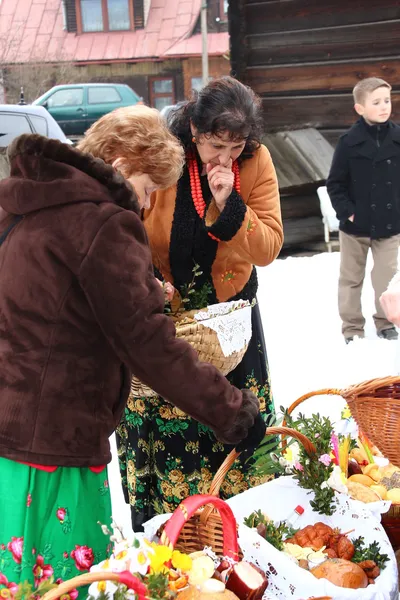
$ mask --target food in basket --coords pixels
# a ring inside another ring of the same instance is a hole
[[[352,481],[348,481],[346,485],[348,489],[350,497],[356,500],[366,503],[376,502],[381,500],[381,496],[374,490],[370,487],[360,483]]]
[[[396,504],[400,504],[400,488],[392,488],[387,491],[387,499],[391,501]]]
[[[192,560],[192,565],[191,569],[189,573],[189,582],[191,585],[200,586],[205,582],[213,577],[215,569],[214,562],[211,557],[206,555],[202,551],[196,552],[189,555]]]
[[[364,588],[368,587],[368,577],[362,568],[358,565],[347,560],[338,558],[329,559],[312,569],[311,572],[317,579],[326,579],[335,585],[339,587],[355,589]]]
[[[354,482],[362,484],[368,487],[369,487],[375,483],[375,480],[368,476],[363,474],[359,475],[353,475],[348,478],[349,483],[350,482]]]
[[[330,527],[322,522],[319,522],[314,525],[309,525],[297,532],[293,537],[286,540],[286,543],[295,544],[304,548],[309,548],[314,551],[318,551],[322,549],[330,558],[344,558],[350,561],[354,554],[354,546],[347,536],[339,531]]]
[[[216,589],[209,591],[201,591],[195,586],[190,586],[181,592],[178,596],[178,600],[211,600],[214,598],[220,600],[239,600],[237,596],[232,592],[226,589],[222,583],[223,589]],[[216,583],[221,583],[217,582],[215,579]]]
[[[234,592],[240,600],[245,600],[249,598],[253,600],[261,600],[268,585],[268,581],[264,573],[259,569],[253,565],[245,561],[242,561],[232,567],[226,583],[226,589]]]
[[[371,490],[377,493],[382,500],[386,500],[387,498],[387,490],[384,485],[379,484],[375,484],[375,485],[370,486],[370,490]]]

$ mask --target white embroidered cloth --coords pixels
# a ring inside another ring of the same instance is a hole
[[[392,547],[380,522],[369,509],[369,505],[351,499],[343,494],[335,494],[335,500],[337,507],[335,513],[330,517],[313,512],[309,502],[314,496],[312,492],[302,489],[292,477],[280,477],[280,478],[244,492],[228,500],[239,525],[239,543],[244,555],[245,559],[258,565],[267,575],[269,580],[268,593],[281,600],[303,600],[312,597],[327,596],[335,600],[398,600],[398,583],[397,564]],[[342,532],[351,531],[349,535],[351,540],[363,535],[367,544],[376,541],[380,544],[381,553],[389,555],[389,561],[374,585],[358,590],[340,588],[323,579],[318,580],[310,573],[294,564],[289,557],[279,551],[258,535],[256,531],[245,526],[242,521],[254,510],[260,509],[275,521],[285,520],[298,503],[305,508],[304,514],[296,521],[295,527],[299,528],[321,521],[332,527],[338,527]],[[264,600],[270,597],[266,595]]]
[[[221,349],[225,357],[232,355],[235,352],[241,351],[249,342],[252,336],[251,315],[251,304],[247,301],[240,300],[212,305],[194,315],[194,319],[203,325],[215,331],[217,334]]]

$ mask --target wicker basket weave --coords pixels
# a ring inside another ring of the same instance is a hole
[[[248,344],[239,351],[235,352],[228,356],[224,356],[220,344],[217,333],[205,325],[208,321],[186,323],[184,319],[193,319],[194,315],[202,311],[200,310],[194,310],[181,313],[175,321],[176,333],[177,338],[185,340],[195,349],[198,354],[200,361],[210,363],[221,371],[224,376],[230,373],[242,360],[247,349]],[[139,397],[144,398],[153,397],[157,395],[153,390],[144,384],[134,376],[131,383],[131,396],[135,398]],[[243,310],[239,308],[235,310]]]
[[[394,465],[400,467],[400,377],[396,376],[375,379],[357,384],[343,390],[327,388],[305,394],[296,400],[288,409],[289,414],[304,401],[312,397],[320,395],[339,395],[345,399],[355,420],[360,428],[368,437]],[[394,549],[400,548],[400,504],[392,504],[388,512],[382,515],[382,524]]]
[[[176,541],[175,547],[183,552],[189,553],[202,550],[206,546],[210,546],[217,555],[224,556],[224,538],[223,525],[219,512],[211,505],[209,505],[195,512],[191,519],[184,524]],[[226,458],[212,480],[209,492],[211,497],[218,497],[220,489],[226,475],[240,454],[233,449]],[[316,451],[315,447],[306,436],[292,429],[285,427],[271,427],[266,429],[266,435],[281,435],[294,437],[302,444],[308,454],[312,454]]]

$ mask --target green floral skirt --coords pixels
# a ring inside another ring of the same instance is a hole
[[[208,492],[213,477],[232,447],[219,442],[209,428],[196,421],[160,397],[150,399],[130,397],[123,418],[117,430],[117,444],[125,501],[131,505],[133,531],[140,531],[143,523],[158,513],[172,512],[184,498],[190,495]],[[259,397],[261,410],[268,421],[275,412],[270,386],[266,352],[258,305],[252,308],[252,321],[253,335],[247,351],[241,363],[227,378],[238,388],[249,388]],[[221,497],[226,499],[268,480],[268,476],[261,478],[252,473],[249,452],[243,452],[222,483]]]
[[[89,570],[92,565],[108,557],[110,540],[102,531],[98,522],[109,525],[111,520],[111,503],[106,470],[95,474],[87,468],[74,468],[60,467],[51,473],[0,457],[0,598],[12,597],[19,583],[28,582],[35,588],[50,578],[59,583]],[[75,590],[70,594],[70,600],[76,600],[79,591]],[[82,598],[87,595],[87,589],[80,588],[79,593]]]

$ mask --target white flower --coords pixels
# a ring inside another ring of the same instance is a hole
[[[95,582],[90,585],[88,592],[88,596],[93,596],[91,597],[97,598],[102,592],[106,594],[111,598],[113,597],[114,593],[117,589],[117,585],[111,581],[98,581],[100,582]]]
[[[348,494],[348,490],[345,484],[346,479],[339,466],[335,465],[331,474],[329,478],[326,483],[330,487],[336,491],[341,493]]]
[[[326,489],[330,487],[327,481],[325,481],[321,484],[320,489]]]
[[[147,552],[141,547],[139,548],[130,548],[127,553],[127,558],[128,570],[133,574],[138,573],[144,575],[147,573],[150,562],[149,556]]]

